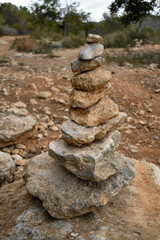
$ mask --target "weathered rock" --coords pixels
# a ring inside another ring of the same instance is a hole
[[[90,90],[88,91],[95,90],[102,88],[108,83],[111,78],[111,72],[106,70],[96,69],[96,70],[74,75],[71,80],[71,82],[72,86],[78,89],[85,90]]]
[[[0,152],[0,184],[5,181],[9,182],[13,181],[12,180],[15,169],[15,164],[10,154],[2,152]]]
[[[0,148],[3,147],[18,143],[18,142],[22,136],[23,137],[26,138],[28,136],[29,137],[36,124],[36,120],[30,115],[24,116],[19,116],[8,113],[6,114],[0,114]]]
[[[86,108],[92,105],[98,101],[99,99],[103,98],[110,89],[111,88],[111,84],[109,82],[105,87],[97,90],[90,91],[86,91],[78,90],[74,88],[71,93],[70,96],[70,106],[75,108],[77,107],[82,108]]]
[[[97,57],[101,56],[104,50],[104,46],[102,44],[96,43],[91,44],[87,45],[79,52],[78,59],[83,60],[91,60]]]
[[[83,144],[88,144],[92,142],[96,139],[100,139],[104,137],[108,131],[109,131],[119,125],[127,116],[125,113],[121,113],[121,111],[118,116],[112,119],[111,119],[106,123],[104,123],[94,127],[87,127],[77,124],[73,121],[70,120],[63,122],[62,127],[62,138],[69,144],[73,145],[80,146]]]
[[[71,107],[70,110],[71,119],[77,123],[82,125],[90,127],[98,125],[102,123],[106,122],[111,119],[118,116],[119,112],[118,105],[116,104],[110,99],[106,96],[93,105],[85,109],[79,108],[75,108]]]
[[[54,141],[49,144],[49,155],[55,159],[59,164],[63,166],[69,171],[74,174],[79,178],[83,179],[97,182],[106,180],[110,176],[116,173],[118,167],[118,163],[119,159],[117,159],[115,153],[114,154],[116,144],[116,147],[119,143],[120,137],[120,131],[116,131],[111,135],[100,141],[95,142],[88,146],[84,146],[80,148],[73,146],[69,145],[61,139]]]
[[[41,99],[46,99],[51,97],[52,96],[52,92],[48,91],[41,91],[43,92],[38,92],[40,93],[36,96]]]
[[[122,240],[158,240],[160,232],[160,202],[159,200],[160,188],[155,181],[155,171],[160,179],[160,169],[153,164],[149,164],[148,162],[139,161],[131,159],[135,166],[136,174],[128,186],[121,190],[118,195],[113,198],[104,207],[99,209],[93,213],[65,220],[58,220],[51,217],[43,207],[41,202],[37,198],[33,198],[26,190],[23,180],[13,182],[2,187],[0,193],[0,202],[1,206],[0,217],[0,239],[5,240],[18,240],[25,239],[27,235],[31,239],[48,240],[54,239],[59,240],[67,240],[71,239],[80,240],[92,240],[97,237],[99,240],[103,239]],[[46,170],[45,163],[44,166]],[[46,175],[45,170],[44,173]]]
[[[46,155],[48,154],[44,154],[34,158],[27,164],[25,180],[27,189],[31,195],[40,199],[43,203],[44,208],[48,211],[50,215],[56,218],[63,219],[71,218],[92,211],[98,207],[106,205],[110,198],[114,196],[119,192],[121,188],[129,182],[129,180],[133,178],[134,174],[134,168],[131,162],[126,158],[122,155],[116,155],[119,159],[119,165],[117,173],[112,176],[107,180],[99,183],[99,184],[86,181],[79,179],[58,164],[51,158]]]
[[[72,61],[71,64],[71,68],[74,73],[79,73],[91,70],[93,70],[99,67],[105,63],[105,59],[101,57],[98,57],[92,60],[85,61],[78,59]]]
[[[102,37],[100,35],[92,34],[88,34],[87,39],[86,38],[87,43],[100,43],[102,41]]]
[[[15,107],[8,109],[7,113],[5,114],[10,115],[16,115],[18,117],[24,117],[28,115],[29,114],[27,110],[25,109],[19,109]]]

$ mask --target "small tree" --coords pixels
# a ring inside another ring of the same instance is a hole
[[[158,7],[158,3],[157,0],[146,1],[144,0],[114,0],[109,7],[110,11],[112,14],[116,14],[120,11],[123,10],[122,16],[121,18],[122,22],[126,25],[130,24],[132,22],[136,22],[140,21],[150,13],[153,12],[156,7]]]
[[[86,26],[85,25],[88,21],[90,14],[91,13],[85,13],[84,11],[80,10],[78,10],[78,8],[80,5],[80,3],[78,2],[74,2],[70,4],[66,3],[65,7],[61,8],[61,13],[62,13],[61,17],[62,21],[63,34],[64,36],[68,36],[69,32],[73,32],[72,33],[77,35],[80,30],[85,29]]]

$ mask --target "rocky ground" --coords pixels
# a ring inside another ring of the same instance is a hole
[[[13,177],[14,182],[12,184],[19,193],[19,199],[22,192],[22,199],[29,198],[32,202],[31,197],[25,195],[23,188],[17,180],[21,179],[23,172],[23,166],[30,158],[47,151],[49,142],[55,139],[61,134],[60,130],[62,122],[68,118],[68,97],[71,90],[70,78],[72,74],[70,67],[70,61],[76,58],[80,49],[62,49],[54,50],[52,58],[47,55],[37,55],[26,53],[19,53],[15,50],[10,48],[14,37],[2,37],[0,41],[0,113],[10,112],[16,109],[26,112],[26,109],[36,119],[37,124],[33,131],[19,141],[13,142],[11,146],[1,146],[0,151],[11,154],[16,164],[16,170]],[[119,129],[122,134],[121,142],[119,149],[125,156],[153,163],[160,167],[160,69],[153,66],[148,67],[144,66],[133,68],[131,64],[126,63],[124,67],[119,67],[114,63],[109,64],[105,64],[103,68],[112,72],[112,80],[111,82],[113,87],[109,93],[110,98],[119,105],[120,111],[126,112],[128,116],[127,120]],[[150,51],[157,53],[159,46],[153,46],[152,45],[132,49],[133,52],[141,52],[146,53]],[[117,49],[104,51],[108,54],[121,54],[122,50]],[[8,186],[5,182],[2,188],[2,192],[7,190]],[[134,239],[148,239],[146,238],[139,238],[138,232]],[[15,237],[5,239],[19,239]],[[158,216],[155,210],[154,217]],[[121,238],[126,240],[132,238]],[[160,240],[157,237],[152,239]],[[55,238],[59,240],[64,238]],[[30,239],[38,239],[36,238],[27,238]],[[80,240],[84,238],[76,238]]]

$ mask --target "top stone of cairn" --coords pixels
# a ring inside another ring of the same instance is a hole
[[[88,34],[87,39],[86,38],[87,43],[100,43],[102,41],[102,37],[100,35],[92,34]]]

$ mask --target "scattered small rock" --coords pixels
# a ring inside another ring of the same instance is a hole
[[[37,96],[38,98],[43,99],[47,99],[51,97],[52,95],[53,94],[49,91],[44,91],[40,92]]]

